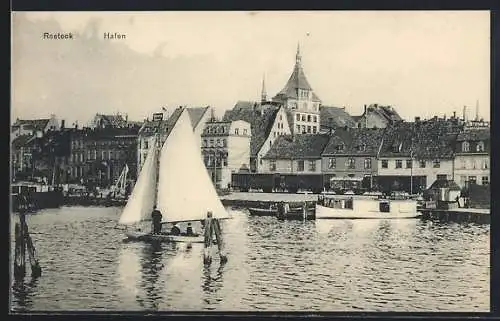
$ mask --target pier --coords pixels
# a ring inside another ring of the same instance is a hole
[[[491,219],[490,209],[484,209],[462,208],[457,208],[452,210],[436,209],[421,209],[422,217],[420,217],[424,220],[442,221],[463,222],[468,222],[480,224],[490,224],[490,217]]]

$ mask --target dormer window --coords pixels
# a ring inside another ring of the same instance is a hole
[[[339,144],[339,146],[338,144],[336,148],[337,150],[338,151],[343,151],[344,149],[344,145],[343,144]]]
[[[364,144],[360,144],[362,145],[358,145],[357,148],[358,151],[365,151],[366,149],[366,145]]]
[[[462,144],[462,152],[469,152],[470,146],[468,142],[464,141]]]
[[[480,143],[479,141],[476,147],[476,151],[479,152],[483,152],[484,150],[484,144],[481,140]]]

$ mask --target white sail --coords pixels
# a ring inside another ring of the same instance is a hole
[[[208,211],[212,212],[214,218],[230,218],[219,198],[203,162],[196,136],[193,131],[188,112],[184,109],[164,144],[162,148],[160,158],[158,191],[157,200],[157,207],[162,213],[164,222],[177,222],[199,220],[205,219]]]
[[[154,144],[149,150],[146,159],[133,190],[119,220],[119,224],[133,224],[142,221],[149,217],[153,209],[155,200],[157,171],[158,173],[157,164],[157,158],[156,145]]]

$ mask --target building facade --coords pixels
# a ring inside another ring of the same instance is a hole
[[[281,104],[291,112],[291,130],[293,134],[301,134],[306,133],[310,134],[319,133],[320,127],[320,107],[321,101],[314,92],[307,79],[303,70],[301,60],[300,47],[297,46],[296,60],[293,72],[285,86],[277,95],[272,98],[272,102],[277,102]]]
[[[114,184],[126,164],[129,168],[129,179],[136,179],[137,165],[136,160],[138,127],[131,128],[100,128],[92,129],[88,128],[80,129],[75,129],[70,132],[70,149],[68,165],[68,182],[104,187],[108,187]]]
[[[206,123],[204,130],[201,136],[202,142],[201,153],[208,172],[211,178],[217,188],[230,188],[231,180],[231,174],[238,171],[242,168],[248,168],[250,161],[250,155],[251,127],[250,123],[241,120],[233,121],[218,121],[214,120]]]
[[[25,120],[17,118],[15,122],[11,127],[11,142],[16,138],[23,135],[42,137],[47,131],[52,130],[58,130],[62,127],[64,127],[64,124],[59,124],[59,122],[54,114],[49,117],[51,118],[41,119]]]
[[[378,167],[377,154],[381,144],[384,131],[381,129],[337,129],[331,136],[329,142],[322,154],[322,171],[325,175],[326,182],[329,182],[333,177],[341,179],[354,179],[360,182],[365,181],[368,185],[364,188],[373,188],[376,183],[376,177],[378,174]]]
[[[467,185],[471,183],[481,185],[489,185],[491,180],[490,175],[490,132],[489,128],[485,128],[479,129],[476,128],[472,129],[468,129],[458,135],[455,148],[454,171],[454,181],[462,188],[467,187]]]
[[[390,106],[383,106],[376,104],[372,104],[368,106],[364,105],[364,113],[360,116],[356,118],[356,126],[360,128],[384,128],[393,124],[398,121],[402,121],[402,119],[394,108]]]
[[[292,135],[281,136],[274,142],[271,148],[262,159],[263,163],[260,172],[265,173],[288,174],[322,174],[322,159],[321,155],[329,140],[329,136],[321,134],[308,134],[290,136]]]

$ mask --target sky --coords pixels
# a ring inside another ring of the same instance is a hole
[[[86,123],[97,113],[127,113],[130,120],[142,120],[165,106],[170,111],[179,106],[213,106],[219,116],[239,100],[259,101],[264,76],[268,95],[272,97],[283,88],[293,69],[297,46],[300,42],[303,67],[309,82],[324,105],[343,107],[352,115],[362,115],[364,104],[392,105],[405,120],[413,120],[415,116],[423,117],[462,115],[463,106],[467,106],[469,119],[475,117],[477,104],[480,118],[490,119],[490,17],[488,11],[285,11],[250,12],[12,12],[11,118],[44,118],[53,114],[69,123]],[[73,40],[42,39],[44,33],[73,32]],[[105,40],[104,32],[124,34],[126,39]]]

